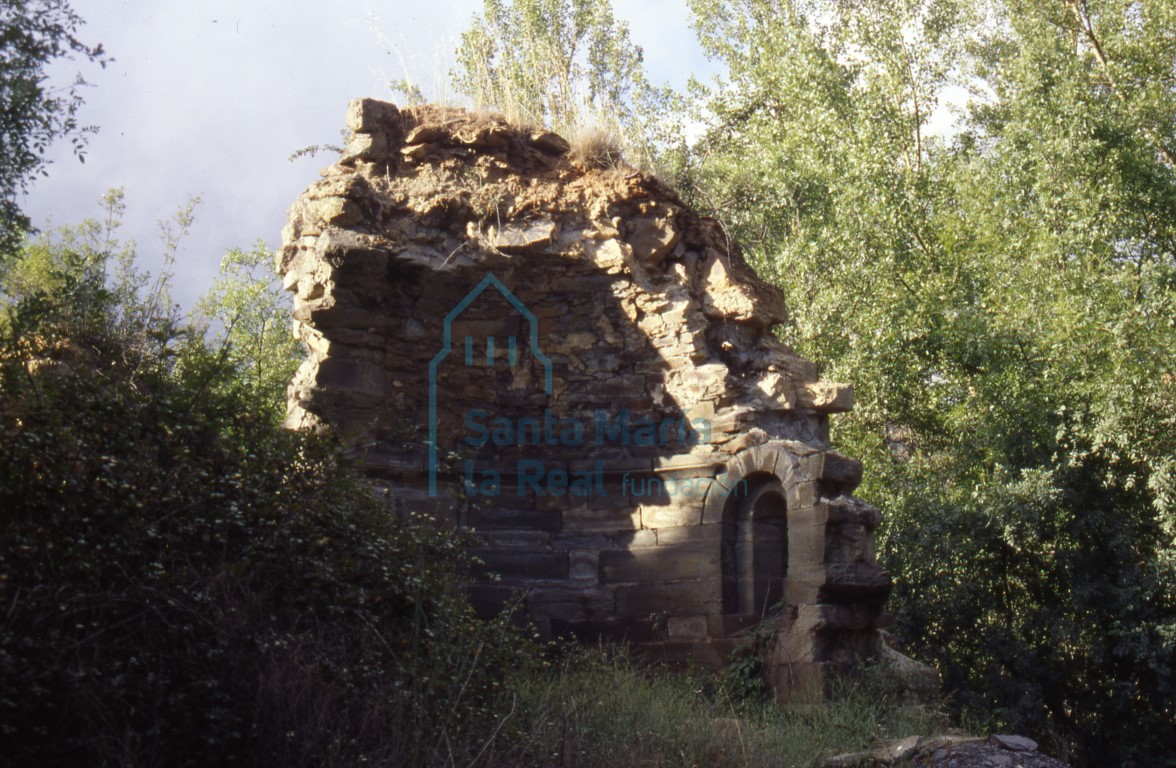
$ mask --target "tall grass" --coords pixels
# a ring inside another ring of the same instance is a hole
[[[867,670],[864,674],[841,681],[833,699],[825,706],[788,709],[768,701],[737,700],[730,695],[731,686],[720,676],[700,670],[682,672],[641,664],[614,647],[576,650],[542,670],[530,670],[514,682],[518,705],[512,725],[503,732],[518,750],[497,751],[504,765],[555,765],[582,768],[625,766],[816,766],[831,754],[864,749],[874,740],[935,732],[943,727],[942,718],[933,708],[909,705],[897,695],[881,670]]]

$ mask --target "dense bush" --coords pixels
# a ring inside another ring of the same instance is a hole
[[[58,253],[44,290],[28,287],[8,305],[0,329],[0,534],[0,750],[6,765],[348,765],[364,761],[422,765],[478,755],[497,724],[502,671],[521,668],[528,648],[505,625],[478,623],[459,591],[461,542],[424,521],[396,519],[322,439],[283,431],[254,407],[252,387],[232,385],[239,375],[220,352],[181,332],[167,316],[128,312],[140,298],[110,290],[103,269],[85,269],[74,254]]]

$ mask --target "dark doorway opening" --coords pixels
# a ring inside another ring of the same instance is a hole
[[[787,512],[784,490],[779,478],[766,472],[746,477],[746,492],[734,494],[727,500],[723,518],[722,555],[723,608],[725,613],[746,616],[763,616],[783,598],[787,569]]]

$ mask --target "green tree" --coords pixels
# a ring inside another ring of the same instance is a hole
[[[326,439],[285,430],[259,415],[258,388],[253,369],[205,342],[202,330],[182,326],[167,310],[166,279],[120,273],[110,262],[134,258],[114,237],[121,197],[108,195],[106,223],[90,222],[30,241],[0,284],[0,583],[0,753],[10,766],[174,765],[443,765],[476,763],[509,715],[502,681],[539,652],[508,623],[477,620],[459,584],[466,574],[462,539],[425,518],[394,513]],[[246,285],[213,294],[244,299],[219,303],[243,317],[259,317]],[[232,270],[251,270],[264,254],[261,250],[228,258]],[[191,216],[187,208],[164,243],[172,251]]]
[[[476,14],[457,51],[457,67],[452,74],[455,87],[478,106],[498,108],[513,120],[567,132],[595,121],[610,129],[627,128],[635,119],[633,98],[644,84],[641,49],[630,41],[627,23],[616,19],[607,0],[485,0],[481,14]]]
[[[940,0],[872,0],[863,3],[694,0],[702,47],[728,66],[727,78],[694,94],[709,130],[686,159],[681,177],[687,195],[723,221],[760,268],[785,288],[793,314],[785,338],[824,365],[826,376],[855,383],[858,408],[836,424],[835,440],[868,463],[863,493],[888,512],[882,556],[896,576],[897,629],[915,652],[937,661],[959,708],[995,727],[1028,729],[1088,765],[1159,759],[1176,723],[1176,546],[1172,500],[1176,423],[1171,350],[1176,349],[1176,180],[1170,160],[1176,120],[1176,60],[1170,2],[957,3]],[[928,131],[937,104],[954,84],[973,94],[953,134]]]
[[[260,241],[250,250],[233,249],[222,259],[220,276],[209,293],[202,298],[198,307],[201,323],[214,331],[215,343],[221,348],[226,362],[238,371],[233,384],[244,386],[262,413],[271,414],[280,421],[285,410],[286,388],[299,364],[305,356],[304,349],[290,331],[291,301],[274,274],[272,252]]]
[[[78,57],[105,65],[103,46],[90,47],[76,36],[82,21],[65,0],[6,0],[0,8],[0,267],[5,256],[15,251],[28,224],[17,203],[17,196],[27,190],[30,181],[37,175],[46,173],[45,152],[54,140],[69,137],[77,156],[82,159],[86,136],[93,128],[80,126],[76,117],[82,102],[80,90],[85,84],[80,76],[68,87],[52,87],[48,81],[47,66],[57,60]]]
[[[179,310],[170,297],[171,268],[181,241],[193,221],[194,200],[177,212],[171,220],[160,222],[162,237],[162,269],[155,278],[138,268],[136,244],[119,241],[119,231],[125,210],[123,189],[111,189],[100,200],[101,216],[28,237],[0,281],[0,305],[10,310],[0,315],[0,327],[20,319],[19,306],[36,307],[57,317],[60,322],[44,324],[52,332],[71,336],[75,342],[83,342],[99,328],[101,337],[117,338],[123,354],[144,353],[147,360],[160,354],[162,340],[181,335]],[[17,336],[28,335],[17,327],[7,330]]]
[[[291,303],[272,270],[272,254],[260,240],[251,250],[234,249],[223,257],[220,275],[186,323],[170,294],[171,273],[181,242],[192,226],[199,199],[195,197],[161,225],[160,272],[154,277],[139,268],[136,244],[120,242],[119,231],[125,210],[123,189],[112,189],[101,198],[101,216],[29,238],[0,283],[0,299],[11,308],[23,302],[47,301],[49,297],[70,294],[70,304],[60,309],[72,321],[74,340],[98,326],[117,336],[124,351],[149,348],[161,354],[161,339],[177,347],[168,353],[182,357],[184,343],[211,344],[218,349],[222,364],[236,373],[218,378],[219,385],[237,387],[269,421],[280,422],[285,409],[285,389],[304,354],[301,345],[290,332]]]

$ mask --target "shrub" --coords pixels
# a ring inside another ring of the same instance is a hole
[[[519,669],[528,653],[507,625],[478,622],[459,590],[462,542],[425,521],[396,519],[323,438],[285,432],[256,412],[245,388],[223,385],[235,373],[219,354],[163,323],[133,337],[118,332],[114,295],[96,290],[94,281],[71,280],[21,298],[0,326],[0,602],[5,612],[0,638],[0,749],[8,765],[350,765],[366,761],[421,765],[473,758],[497,724],[502,670]]]

